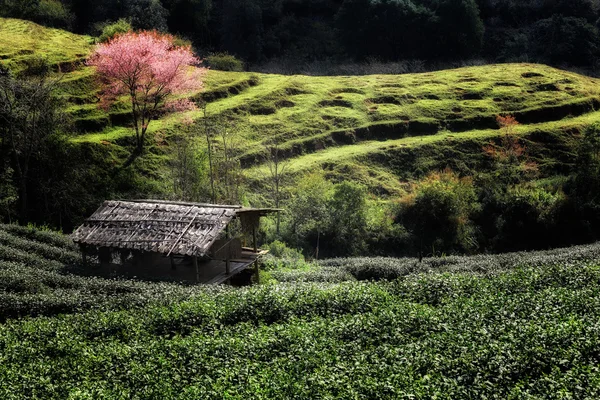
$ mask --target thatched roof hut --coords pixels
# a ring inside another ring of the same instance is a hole
[[[208,270],[218,264],[217,260],[224,261],[225,277],[252,264],[260,253],[256,245],[256,233],[260,217],[277,210],[267,209],[250,209],[234,205],[221,205],[150,200],[119,201],[111,200],[104,202],[72,235],[72,240],[80,245],[85,260],[90,250],[98,254],[101,264],[107,265],[111,264],[112,255],[115,251],[122,257],[122,266],[131,254],[137,258],[136,265],[144,264],[147,270],[151,264],[158,263],[156,257],[165,256],[170,258],[171,266],[175,269],[175,257],[192,260],[196,271],[196,280],[201,281],[202,269],[198,267],[198,259],[215,260],[211,265],[206,264],[204,269]],[[253,235],[253,248],[243,248],[239,238],[231,238],[224,232],[233,219],[240,217],[243,231]],[[154,262],[144,255],[150,253],[155,255]],[[211,278],[211,282],[222,278]]]
[[[94,246],[147,251],[169,255],[205,256],[212,245],[226,227],[242,208],[238,206],[225,206],[190,203],[173,203],[149,200],[140,201],[105,201],[71,236],[76,243]]]

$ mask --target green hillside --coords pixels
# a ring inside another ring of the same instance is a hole
[[[266,175],[262,164],[265,143],[278,143],[291,162],[289,171],[297,173],[316,168],[326,168],[332,176],[341,175],[366,183],[375,193],[398,193],[399,184],[418,172],[443,167],[443,162],[424,157],[419,167],[404,165],[407,152],[413,160],[424,145],[428,154],[464,146],[475,151],[499,133],[495,117],[499,114],[513,114],[521,124],[515,132],[545,147],[547,141],[571,141],[571,136],[599,118],[596,110],[600,104],[600,87],[596,79],[541,65],[525,64],[497,64],[418,74],[320,77],[210,71],[203,94],[190,94],[193,98],[206,100],[208,116],[232,120],[240,151],[241,162],[249,178]],[[126,103],[117,104],[107,112],[97,107],[97,87],[93,78],[93,71],[80,62],[90,50],[90,38],[45,28],[26,21],[3,19],[0,23],[2,58],[10,65],[26,65],[26,60],[38,56],[45,57],[53,65],[70,65],[62,79],[62,92],[79,133],[73,140],[78,142],[101,143],[119,158],[127,153],[119,149],[129,143],[129,117]],[[181,131],[180,122],[184,115],[176,114],[151,122],[150,133],[168,137]],[[185,114],[201,125],[202,111],[192,111]],[[152,161],[155,170],[165,163],[159,151]],[[471,169],[477,161],[465,156],[464,164]],[[403,170],[398,172],[398,164],[403,164]],[[554,164],[553,154],[547,154]]]
[[[0,18],[0,60],[7,60],[12,67],[21,68],[33,57],[43,57],[53,66],[58,69],[59,66],[65,67],[70,64],[84,61],[91,48],[92,38],[71,33],[62,30],[44,27],[31,22],[15,19]]]

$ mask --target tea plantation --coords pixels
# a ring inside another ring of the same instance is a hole
[[[0,397],[4,399],[41,398],[191,398],[492,398],[597,398],[600,394],[600,244],[541,252],[469,257],[426,259],[420,264],[412,259],[329,259],[309,272],[272,272],[273,277],[283,282],[245,288],[211,288],[84,277],[77,252],[66,236],[31,228],[0,225],[0,295],[2,318],[0,329]]]

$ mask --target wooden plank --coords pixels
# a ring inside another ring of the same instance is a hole
[[[157,209],[158,205],[156,205],[154,209],[145,215],[139,222],[137,226],[131,234],[125,241],[129,241],[137,232],[142,225],[146,218],[147,218]]]
[[[248,266],[252,265],[253,261],[249,261],[245,262],[232,262],[231,273],[228,275],[224,273],[219,274],[207,281],[202,283],[207,284],[220,284],[224,282],[234,276],[246,269]]]
[[[170,256],[171,253],[176,246],[184,235],[185,235],[193,223],[196,217],[199,213],[199,210],[194,217],[189,223],[185,229],[180,235],[167,254],[167,256]]]
[[[88,233],[84,239],[78,241],[81,242],[85,242],[89,237],[91,235],[98,229],[100,225],[97,225]],[[108,215],[117,208],[120,204],[120,202],[117,202],[116,204],[111,210]]]
[[[134,224],[140,222],[137,220],[111,219],[104,219],[90,218],[85,221],[88,222],[93,222],[91,223],[100,222],[121,223],[128,224]],[[152,222],[165,223],[170,225],[173,224],[185,224],[190,221],[181,219],[188,215],[186,214],[177,220],[169,219],[144,219],[144,222]],[[197,217],[196,222],[208,225],[215,224],[215,220],[206,218],[207,219],[198,219]]]

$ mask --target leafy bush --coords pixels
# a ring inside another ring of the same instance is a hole
[[[71,398],[119,397],[133,393],[142,398],[170,398],[176,393],[193,398],[221,398],[224,392],[231,398],[512,398],[597,398],[600,393],[600,372],[597,367],[600,344],[600,301],[598,297],[600,270],[596,264],[550,264],[516,269],[486,278],[471,274],[420,274],[390,283],[297,284],[229,290],[208,290],[187,301],[122,311],[94,311],[51,318],[40,318],[10,321],[0,326],[0,346],[3,360],[0,370],[0,396],[7,399],[29,397],[33,386],[39,398]]]
[[[39,3],[37,13],[35,20],[43,24],[56,27],[67,28],[71,26],[73,19],[73,17],[60,0],[40,0]]]
[[[421,258],[424,252],[435,256],[441,252],[451,252],[456,249],[469,250],[476,248],[476,238],[475,231],[471,218],[478,206],[476,193],[472,180],[468,178],[461,178],[454,172],[447,170],[440,173],[432,173],[426,179],[415,186],[413,193],[405,197],[397,219],[415,235],[417,249],[418,247]]]
[[[443,273],[447,272],[458,273],[494,274],[507,270],[526,266],[533,267],[540,267],[548,265],[579,265],[600,261],[600,243],[589,245],[584,245],[546,251],[505,253],[494,255],[456,256],[424,258],[421,262],[416,258],[359,257],[355,258],[339,258],[322,260],[317,263],[325,270],[341,270],[358,280],[392,280],[410,275],[421,273]],[[303,281],[310,280],[298,275]],[[289,281],[294,279],[290,277]]]
[[[51,67],[46,57],[38,56],[33,56],[23,60],[23,64],[24,68],[19,72],[18,76],[30,77],[32,76],[43,77],[47,76],[51,71]]]
[[[107,42],[116,36],[120,34],[126,33],[132,31],[132,27],[130,22],[126,19],[120,19],[115,22],[108,22],[104,24],[101,28],[101,33],[98,39],[98,43],[103,43]]]
[[[244,67],[243,62],[232,55],[227,53],[210,53],[204,60],[210,68],[217,70],[226,71],[243,71]]]
[[[597,398],[600,393],[600,371],[597,367],[600,344],[600,243],[550,251],[423,259],[355,258],[325,260],[309,270],[271,271],[276,280],[296,282],[243,288],[197,287],[84,277],[62,273],[55,268],[40,268],[40,260],[63,265],[54,259],[68,260],[74,252],[64,236],[30,227],[2,225],[0,231],[0,364],[0,398],[13,399],[31,397],[33,387],[38,398],[112,398],[134,393],[141,398],[170,398],[175,393],[194,398],[222,398],[223,392],[234,398],[324,398],[431,398],[441,393],[448,398],[501,398],[520,397],[555,398],[558,389],[562,397]],[[272,247],[280,256],[290,249],[276,242]],[[359,280],[399,279],[389,282],[355,282]],[[18,249],[31,240],[31,250],[27,253]],[[5,254],[12,254],[19,262],[6,261]]]

